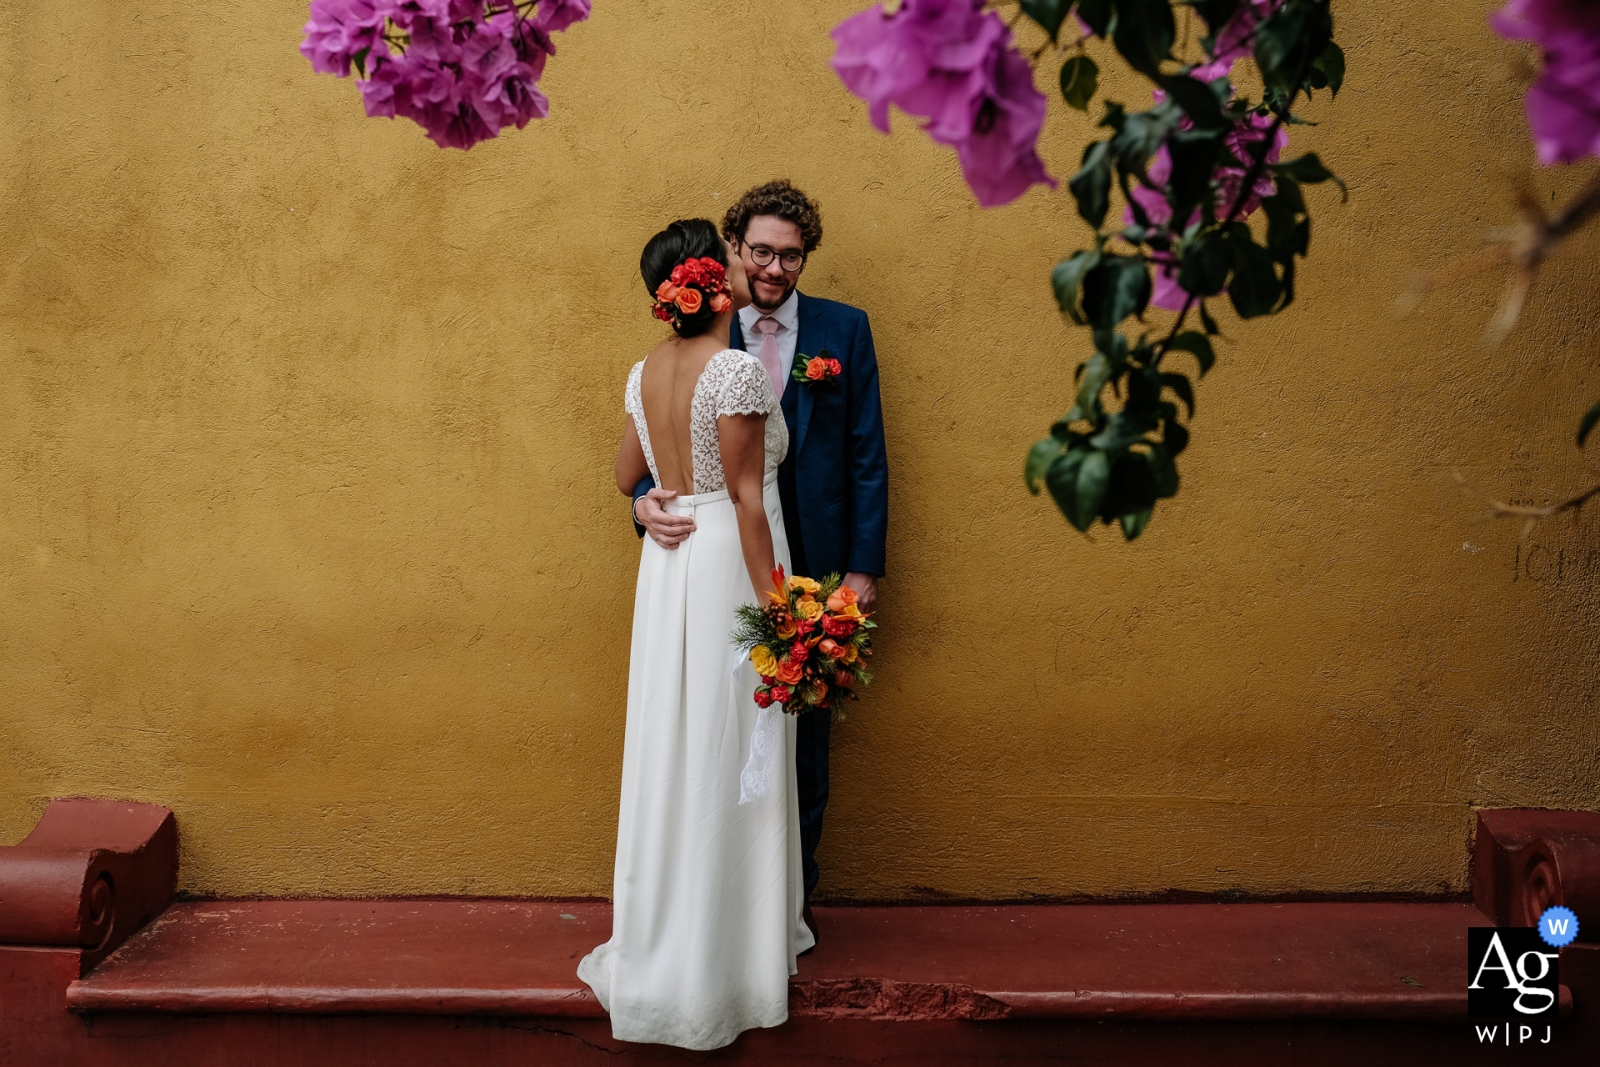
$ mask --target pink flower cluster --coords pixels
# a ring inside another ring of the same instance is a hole
[[[464,148],[494,137],[507,125],[521,129],[532,119],[548,115],[548,100],[536,85],[555,46],[550,35],[590,16],[590,0],[420,0],[312,0],[301,49],[316,71],[344,77],[355,69],[368,116],[407,117],[419,123],[438,146]]]
[[[1511,0],[1491,18],[1492,27],[1504,38],[1530,40],[1542,48],[1544,65],[1542,75],[1528,91],[1525,100],[1526,113],[1541,165],[1568,163],[1600,153],[1600,4],[1592,0]]]
[[[1227,213],[1237,201],[1259,145],[1273,124],[1272,116],[1251,113],[1224,136],[1227,154],[1211,173],[1216,186],[1215,211],[1219,218]],[[1169,239],[1176,244],[1181,227],[1173,226],[1172,208],[1163,191],[1171,176],[1172,163],[1168,148],[1164,143],[1152,158],[1142,182],[1133,187],[1131,195],[1145,213],[1153,229],[1169,231]],[[1177,259],[1169,253],[1153,252],[1150,257],[1157,265],[1151,300],[1151,305],[1175,311],[1182,309],[1189,295],[1177,283]],[[1263,171],[1251,187],[1233,221],[1245,220],[1260,207],[1261,200],[1276,193],[1276,187],[1270,175]],[[1266,156],[1267,163],[1277,162],[1288,141],[1287,131],[1280,126]],[[1124,211],[1124,223],[1131,226],[1136,220],[1131,207]]]
[[[1202,81],[1209,82],[1221,77],[1230,75],[1234,64],[1237,60],[1253,53],[1255,28],[1282,6],[1284,0],[1244,0],[1229,19],[1219,28],[1213,27],[1214,39],[1210,62],[1193,70],[1191,76]]]
[[[1012,34],[998,14],[984,8],[984,0],[905,0],[892,15],[880,5],[847,19],[831,31],[837,47],[832,66],[848,90],[868,101],[870,119],[879,130],[888,133],[890,104],[925,121],[924,129],[935,142],[955,147],[966,179],[981,205],[994,206],[1012,202],[1036,182],[1055,187],[1036,151],[1046,111],[1046,97],[1034,87],[1031,63],[1012,46]]]

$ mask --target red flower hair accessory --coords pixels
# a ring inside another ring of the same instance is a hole
[[[726,269],[722,264],[709,257],[690,258],[676,266],[667,280],[663,281],[656,291],[652,314],[660,320],[681,328],[683,316],[694,315],[708,305],[713,313],[719,314],[733,306],[726,278]]]

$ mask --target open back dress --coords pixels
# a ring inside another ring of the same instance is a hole
[[[781,745],[773,755],[771,787],[741,803],[741,774],[747,766],[761,711],[752,699],[759,678],[730,638],[738,605],[755,603],[721,463],[717,421],[723,415],[765,414],[764,504],[778,561],[788,569],[787,542],[775,476],[789,444],[785,421],[766,369],[750,354],[729,348],[708,361],[693,390],[689,421],[695,492],[666,503],[667,511],[693,517],[696,531],[671,551],[644,537],[635,599],[613,894],[613,935],[580,962],[578,972],[608,1011],[616,1039],[710,1050],[728,1044],[747,1028],[776,1026],[787,1020],[788,986],[798,955],[814,942],[801,917],[803,894],[794,755],[795,719],[783,714],[762,735],[762,745]],[[641,394],[644,361],[630,371],[625,400],[652,474],[660,485]]]

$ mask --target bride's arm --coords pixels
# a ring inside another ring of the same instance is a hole
[[[633,419],[629,416],[625,416],[625,428],[615,465],[615,473],[616,485],[621,493],[631,496],[639,482],[650,473]]]
[[[722,415],[718,420],[719,449],[730,498],[735,508],[744,560],[757,598],[771,586],[771,573],[775,566],[774,548],[763,496],[765,434],[766,414]]]

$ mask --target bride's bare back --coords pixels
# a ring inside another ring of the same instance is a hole
[[[691,439],[691,407],[696,387],[709,361],[726,346],[695,339],[688,341],[668,338],[646,356],[641,379],[641,395],[655,463],[662,488],[684,495],[695,493]]]

